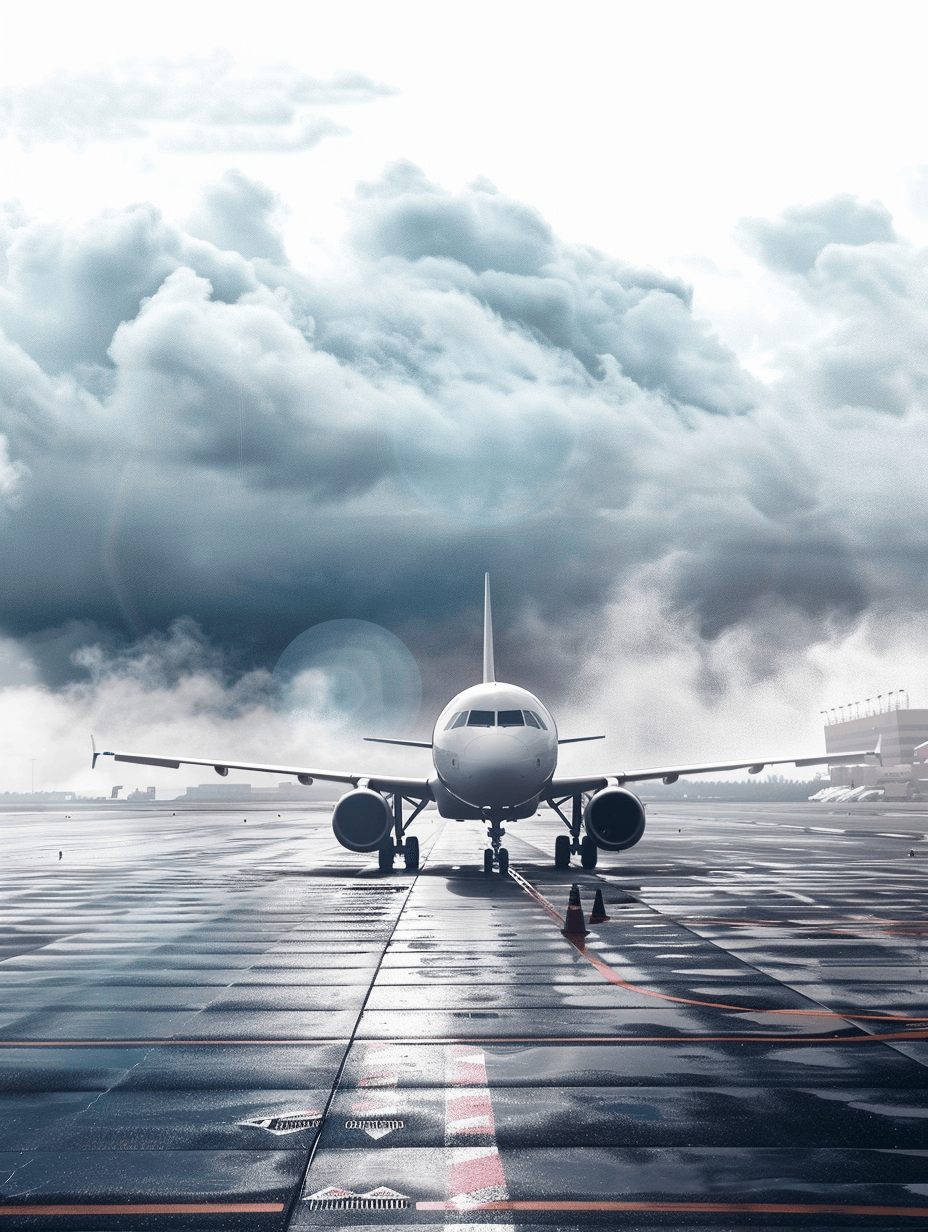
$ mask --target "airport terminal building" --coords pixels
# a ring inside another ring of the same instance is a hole
[[[922,763],[926,750],[918,747],[928,743],[928,709],[897,708],[853,718],[829,722],[825,726],[825,747],[828,754],[844,754],[858,750],[875,748],[879,739],[882,765],[833,766],[829,769],[832,786],[861,786],[882,783],[887,780],[916,785],[928,772]],[[921,782],[917,789],[923,794],[928,794],[928,782]]]

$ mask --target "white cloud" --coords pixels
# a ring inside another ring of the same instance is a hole
[[[166,149],[184,153],[255,151],[285,152],[309,149],[327,136],[349,131],[317,109],[369,103],[396,91],[357,73],[343,73],[323,81],[282,62],[249,72],[237,69],[231,56],[218,51],[209,57],[191,57],[183,61],[136,59],[92,70],[61,70],[41,82],[0,93],[0,120],[4,129],[26,145],[37,142],[131,141],[154,138]]]
[[[179,621],[164,635],[152,635],[119,653],[91,643],[74,654],[88,672],[88,679],[54,691],[41,684],[36,668],[22,647],[11,641],[0,641],[0,739],[4,747],[5,768],[0,790],[28,790],[31,760],[36,760],[36,787],[40,790],[72,790],[89,795],[108,794],[113,779],[130,788],[154,783],[161,794],[181,793],[187,784],[208,781],[213,776],[210,767],[191,767],[176,771],[122,764],[101,757],[94,772],[91,768],[91,733],[98,749],[151,751],[168,755],[211,756],[324,769],[355,768],[360,764],[373,770],[405,765],[408,773],[425,772],[414,753],[400,753],[399,761],[388,752],[345,734],[343,724],[327,715],[327,690],[321,688],[318,713],[312,710],[305,695],[299,715],[283,714],[274,707],[271,674],[258,670],[230,679],[222,655],[205,641],[192,621]],[[275,776],[233,771],[228,781],[252,782],[255,787],[275,787]]]
[[[0,504],[4,504],[10,507],[14,507],[20,502],[22,486],[29,476],[28,467],[20,461],[10,459],[8,449],[8,441],[0,434]]]

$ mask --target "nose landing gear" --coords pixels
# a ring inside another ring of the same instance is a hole
[[[492,872],[494,863],[498,866],[499,873],[503,876],[508,875],[509,867],[509,854],[507,849],[501,846],[502,839],[505,834],[505,830],[501,824],[501,819],[497,816],[490,816],[487,833],[491,846],[484,850],[484,871],[487,875]]]

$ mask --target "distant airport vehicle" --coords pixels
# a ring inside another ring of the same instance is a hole
[[[550,805],[569,831],[556,837],[554,861],[557,868],[566,868],[577,853],[584,868],[596,867],[598,850],[621,851],[636,845],[645,831],[645,804],[624,784],[659,779],[669,785],[680,777],[741,769],[757,775],[768,765],[794,764],[798,767],[858,762],[876,751],[794,758],[764,758],[614,771],[596,775],[556,776],[558,745],[604,738],[600,736],[560,738],[552,715],[536,696],[524,689],[495,680],[489,575],[485,578],[483,681],[455,696],[439,715],[430,741],[366,737],[376,742],[431,749],[434,772],[429,778],[414,778],[229,761],[217,758],[170,757],[106,751],[93,753],[93,765],[101,755],[126,763],[173,768],[183,765],[212,766],[221,777],[233,770],[293,775],[306,786],[316,779],[349,784],[351,788],[335,805],[331,825],[341,846],[359,853],[378,851],[380,868],[389,871],[400,852],[408,870],[419,866],[419,840],[406,831],[427,805],[434,802],[442,818],[486,820],[489,845],[484,852],[484,872],[508,872],[509,855],[502,843],[505,825],[534,815],[542,802]],[[413,808],[404,821],[403,803]]]

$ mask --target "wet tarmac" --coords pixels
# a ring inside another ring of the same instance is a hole
[[[928,1221],[928,813],[912,806],[732,805],[700,802],[651,806],[646,838],[629,852],[603,856],[596,871],[553,869],[554,819],[548,814],[509,829],[513,878],[483,875],[481,826],[423,818],[421,872],[380,874],[375,858],[350,854],[334,842],[327,809],[130,809],[121,804],[62,813],[0,813],[0,1229],[283,1229],[432,1227],[911,1228]],[[599,887],[610,918],[574,941],[561,933],[571,883],[578,884],[587,918]]]

